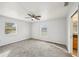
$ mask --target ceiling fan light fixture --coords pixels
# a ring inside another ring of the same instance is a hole
[[[34,20],[36,18],[31,18]]]

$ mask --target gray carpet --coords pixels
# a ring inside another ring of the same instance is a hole
[[[61,49],[54,44],[49,43],[41,41],[35,40],[31,39],[33,40],[26,40],[18,42],[11,44],[3,46],[0,47],[0,56],[3,57],[70,57],[72,56],[68,53],[64,51],[66,50]]]

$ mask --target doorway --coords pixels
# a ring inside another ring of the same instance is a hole
[[[78,11],[77,11],[71,16],[72,22],[72,28],[73,32],[72,30],[73,33],[73,37],[72,42],[73,40],[72,45],[72,54],[75,56],[77,56],[78,48]]]

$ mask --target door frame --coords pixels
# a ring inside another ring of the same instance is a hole
[[[71,54],[73,54],[73,30],[72,30],[72,34],[71,43],[72,41],[71,46]],[[72,17],[78,12],[78,8],[72,15],[71,18],[71,29],[73,28],[72,19]],[[79,42],[77,45],[77,50],[78,48],[77,53],[78,55],[78,52],[79,48],[78,50]],[[78,22],[77,25],[77,31],[79,34],[78,29]],[[78,41],[77,41],[78,43],[79,39],[78,37]],[[77,36],[79,37],[79,35]]]

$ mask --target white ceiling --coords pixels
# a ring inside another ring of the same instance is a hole
[[[31,19],[26,19],[25,17],[29,16],[26,14],[30,12],[31,12],[37,15],[41,15],[41,17],[42,15],[41,20],[46,20],[53,19],[57,18],[66,17],[66,16],[68,13],[70,9],[72,3],[69,3],[69,5],[65,7],[64,8],[64,3],[62,2],[0,2],[0,14],[6,16],[19,19],[20,20],[31,21]]]

